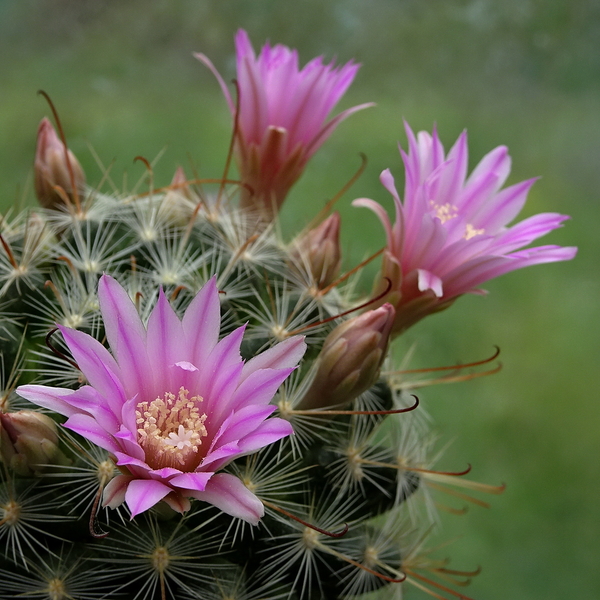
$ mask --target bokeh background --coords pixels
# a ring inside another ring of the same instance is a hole
[[[471,167],[493,146],[508,144],[514,162],[509,184],[540,174],[523,215],[546,211],[571,214],[573,219],[543,242],[580,246],[579,256],[570,263],[544,265],[508,275],[487,285],[489,297],[463,297],[450,310],[416,325],[398,341],[395,350],[400,358],[414,345],[411,367],[439,366],[484,358],[500,345],[503,371],[492,377],[424,390],[420,396],[443,439],[454,439],[440,466],[457,470],[472,462],[473,478],[490,483],[507,483],[506,493],[492,499],[491,510],[474,507],[463,518],[444,514],[436,541],[454,540],[438,554],[452,556],[454,568],[485,568],[465,592],[479,600],[600,598],[600,510],[599,305],[600,287],[600,3],[596,0],[302,0],[287,2],[271,0],[0,0],[0,208],[34,203],[31,184],[36,127],[49,110],[37,90],[48,91],[59,111],[71,146],[94,184],[103,175],[90,150],[91,146],[119,183],[129,188],[143,173],[143,165],[132,161],[137,154],[152,159],[165,150],[154,171],[157,184],[168,184],[177,165],[194,166],[202,176],[220,176],[225,159],[231,120],[213,75],[192,57],[193,50],[207,53],[228,80],[234,76],[233,36],[238,26],[247,29],[257,48],[266,39],[299,48],[303,63],[320,54],[343,61],[356,58],[363,66],[342,107],[375,100],[377,107],[351,117],[325,144],[287,200],[282,215],[282,229],[288,237],[352,176],[364,152],[370,161],[360,181],[339,201],[348,268],[382,245],[383,234],[373,214],[349,206],[353,198],[366,195],[391,207],[390,199],[379,185],[378,174],[387,167],[403,178],[396,143],[405,144],[403,117],[416,129],[430,129],[435,122],[447,148],[465,127],[469,132]],[[406,598],[423,598],[422,592],[409,590]]]

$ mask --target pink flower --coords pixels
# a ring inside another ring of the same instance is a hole
[[[291,338],[244,363],[239,351],[244,331],[242,326],[219,341],[220,305],[215,279],[211,279],[194,298],[180,322],[162,291],[145,327],[126,291],[111,277],[105,275],[100,279],[98,294],[107,337],[112,353],[96,340],[83,332],[59,326],[69,349],[89,383],[76,390],[29,385],[19,387],[17,393],[34,403],[69,417],[65,426],[110,452],[123,473],[114,478],[104,489],[104,504],[114,508],[125,500],[133,517],[163,500],[181,513],[188,509],[190,496],[210,503],[227,513],[256,525],[265,511],[260,500],[234,475],[216,472],[238,456],[251,453],[292,433],[291,424],[280,418],[267,419],[276,408],[270,402],[280,385],[294,369],[306,349],[302,336]]]
[[[342,120],[357,111],[373,104],[364,104],[345,110],[326,123],[327,116],[349,87],[360,66],[350,62],[341,67],[323,64],[322,57],[315,58],[300,71],[298,65],[298,52],[284,46],[265,44],[257,59],[247,33],[240,29],[235,38],[237,58],[237,76],[240,98],[239,114],[235,153],[243,184],[249,186],[242,189],[242,206],[256,209],[270,218],[278,211],[292,185],[300,176],[307,162]],[[235,104],[224,81],[210,60],[203,53],[194,55],[207,65],[218,79],[231,111],[235,115]]]
[[[435,129],[432,135],[421,131],[416,138],[407,124],[409,155],[400,150],[406,170],[404,201],[400,200],[390,170],[383,171],[380,178],[383,185],[393,196],[396,208],[396,220],[393,227],[387,214],[379,204],[369,199],[356,199],[352,205],[369,207],[380,218],[387,235],[387,247],[384,253],[382,276],[391,279],[392,291],[380,301],[392,302],[396,308],[395,333],[399,333],[426,315],[447,307],[459,296],[465,293],[483,293],[477,288],[484,282],[505,273],[534,264],[573,259],[577,248],[549,245],[519,250],[557,227],[570,217],[554,213],[542,213],[529,218],[509,228],[506,226],[518,215],[526,200],[527,194],[535,178],[501,189],[509,174],[511,161],[506,147],[500,146],[488,153],[467,179],[468,148],[466,132],[462,133],[446,157]]]

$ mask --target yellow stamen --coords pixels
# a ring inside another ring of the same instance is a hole
[[[435,216],[440,220],[442,224],[458,216],[458,208],[450,203],[446,203],[442,205],[437,204],[432,201],[430,201],[431,206],[435,212]]]
[[[194,396],[188,399],[189,391],[181,387],[176,398],[172,392],[165,392],[164,397],[159,397],[149,403],[144,401],[137,404],[136,421],[138,425],[138,441],[146,453],[146,462],[154,468],[170,467],[191,469],[199,461],[198,450],[202,443],[202,438],[208,434],[204,424],[207,414],[201,414],[197,404],[204,400],[199,396]]]
[[[464,236],[465,239],[468,240],[478,235],[485,233],[485,228],[477,229],[471,224],[469,222],[466,226],[466,230]]]

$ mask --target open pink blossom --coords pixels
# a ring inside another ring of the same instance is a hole
[[[247,34],[244,30],[238,30],[235,40],[237,59],[237,76],[240,98],[235,154],[244,187],[242,191],[242,206],[255,209],[271,218],[279,209],[292,185],[300,176],[307,162],[342,120],[357,111],[372,105],[364,104],[345,110],[326,123],[327,116],[349,87],[360,66],[350,61],[341,67],[323,63],[322,57],[315,58],[300,71],[297,51],[281,45],[265,44],[257,58]],[[211,62],[205,55],[198,53],[196,57],[210,68],[218,80],[233,115],[237,109],[226,84]]]
[[[104,505],[115,507],[126,501],[133,517],[163,500],[182,513],[189,508],[189,497],[203,500],[234,516],[256,524],[265,512],[262,503],[236,476],[217,472],[234,458],[253,452],[292,433],[291,424],[280,418],[268,418],[277,407],[269,403],[279,387],[293,370],[303,355],[306,347],[302,337],[292,337],[244,363],[240,355],[244,327],[240,327],[219,341],[220,305],[215,279],[211,279],[194,298],[180,321],[162,291],[145,327],[126,291],[110,276],[104,275],[100,280],[98,294],[107,337],[112,353],[88,334],[60,326],[65,341],[89,384],[75,390],[35,385],[20,386],[17,393],[34,403],[68,417],[65,426],[110,452],[123,473],[110,481],[104,492]]]
[[[446,308],[459,296],[465,293],[482,293],[478,286],[488,280],[508,272],[531,265],[573,259],[577,248],[548,245],[520,250],[525,246],[556,228],[569,217],[554,213],[542,213],[524,220],[509,228],[508,224],[519,214],[535,178],[501,189],[510,172],[511,160],[505,146],[497,147],[485,156],[467,179],[468,148],[466,132],[462,133],[447,155],[434,129],[433,135],[421,131],[416,137],[406,124],[410,152],[400,151],[406,170],[404,200],[400,200],[390,170],[383,171],[380,180],[393,197],[396,209],[396,220],[393,227],[385,210],[373,200],[362,198],[354,201],[352,205],[370,208],[380,219],[387,234],[387,247],[384,253],[381,288],[389,284],[382,279],[387,278],[393,283],[390,292],[380,302],[390,302],[396,306],[396,318],[393,331],[399,333],[426,315]]]

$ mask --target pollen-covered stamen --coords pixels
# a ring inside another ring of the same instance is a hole
[[[435,216],[440,220],[442,224],[458,216],[458,208],[450,203],[446,203],[442,205],[437,204],[431,199],[430,204],[434,212],[434,216]]]
[[[181,386],[177,398],[172,392],[165,392],[164,397],[159,397],[149,403],[145,401],[138,403],[136,413],[138,440],[145,452],[147,464],[155,469],[170,467],[181,469],[186,471],[193,470],[201,460],[198,450],[202,443],[202,438],[208,434],[204,423],[208,415],[201,414],[198,405],[204,399],[199,396],[188,397],[190,392]]]
[[[484,234],[486,229],[482,228],[478,229],[473,226],[472,224],[468,223],[467,223],[464,236],[465,239],[468,240],[478,235]]]

